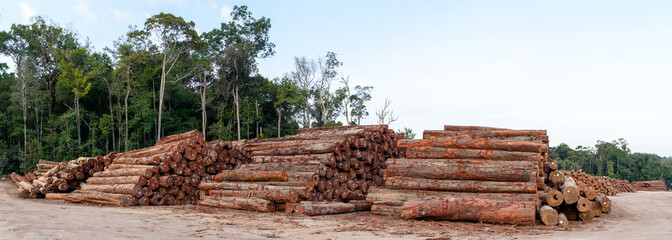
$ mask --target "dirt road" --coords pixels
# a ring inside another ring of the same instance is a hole
[[[572,222],[569,230],[540,226],[521,227],[457,222],[405,221],[363,213],[357,213],[318,217],[290,216],[280,213],[261,213],[194,206],[147,207],[118,208],[66,203],[60,200],[33,199],[21,199],[17,197],[16,188],[10,181],[0,181],[0,239],[208,239],[265,239],[269,238],[288,239],[610,239],[666,239],[672,236],[672,228],[669,224],[672,218],[672,193],[624,193],[612,198],[613,208],[611,213],[604,214],[593,223],[585,224]]]

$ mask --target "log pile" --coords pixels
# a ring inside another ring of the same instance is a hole
[[[627,180],[618,180],[614,179],[604,176],[593,176],[580,170],[576,171],[572,170],[570,171],[561,171],[564,176],[568,176],[573,178],[577,183],[577,185],[582,186],[591,187],[599,193],[603,194],[607,196],[613,196],[621,192],[634,192],[633,187],[629,184]]]
[[[668,189],[666,185],[662,180],[657,180],[659,181],[636,181],[631,184],[632,189],[636,190],[637,191],[667,191]]]
[[[583,172],[567,171],[557,171],[557,162],[550,160],[545,164],[544,173],[548,176],[544,190],[540,192],[539,197],[542,204],[538,210],[539,216],[542,223],[549,226],[555,226],[568,227],[568,220],[580,220],[584,222],[588,222],[592,221],[594,217],[600,217],[602,213],[608,213],[611,208],[611,202],[605,194],[606,193],[610,194],[620,190],[614,189],[611,185],[603,184],[609,182],[600,177],[593,177]]]
[[[369,126],[353,126],[325,127],[300,129],[298,134],[279,138],[251,140],[244,146],[251,156],[251,163],[241,165],[233,171],[226,171],[202,182],[199,187],[202,192],[201,204],[229,208],[263,211],[283,210],[302,213],[294,209],[331,208],[331,210],[320,210],[316,212],[330,213],[343,212],[339,204],[308,207],[294,204],[302,201],[319,202],[345,202],[351,200],[364,200],[371,186],[380,186],[383,182],[383,171],[387,158],[399,156],[395,143],[397,139],[404,136],[395,133],[385,125],[373,125]]]
[[[236,143],[220,141],[206,143],[202,133],[195,130],[165,137],[158,141],[156,145],[123,153],[117,153],[111,158],[111,163],[104,171],[96,173],[78,190],[71,194],[50,196],[54,198],[61,198],[71,202],[76,202],[122,206],[171,205],[194,203],[198,200],[199,192],[198,185],[208,172],[216,173],[222,170],[232,168],[250,160],[242,149],[242,143]]]
[[[441,220],[457,220],[524,225],[534,224],[538,200],[537,191],[539,187],[539,171],[548,155],[548,138],[543,130],[514,130],[498,128],[462,126],[445,126],[443,130],[431,130],[425,131],[421,140],[399,140],[396,147],[405,152],[405,158],[388,159],[384,177],[385,183],[383,188],[372,188],[366,199],[373,204],[371,210],[374,214],[398,216],[404,219],[414,219],[423,218]]]
[[[55,162],[43,160],[39,160],[35,171],[27,173],[24,177],[12,172],[10,176],[14,183],[18,186],[19,196],[23,198],[44,198],[47,194],[54,193],[66,193],[71,192],[80,188],[81,184],[96,173],[102,171],[105,166],[105,159],[110,157],[108,156],[100,156],[88,158],[89,157],[83,157],[67,162]]]

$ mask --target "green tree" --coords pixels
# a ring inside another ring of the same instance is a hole
[[[288,115],[292,113],[298,105],[302,102],[301,91],[294,81],[293,81],[287,77],[285,77],[280,80],[276,79],[277,92],[275,101],[274,106],[277,110],[278,114],[277,127],[277,137],[282,137],[281,132],[282,128],[281,126],[283,111],[285,111]]]
[[[131,37],[142,39],[145,38],[149,40],[150,44],[154,45],[161,50],[162,57],[161,68],[161,77],[159,95],[158,118],[157,136],[156,141],[158,142],[162,135],[162,130],[161,126],[162,122],[164,98],[166,86],[166,79],[180,59],[180,57],[184,57],[198,42],[198,35],[194,29],[195,24],[192,22],[186,22],[183,18],[175,16],[172,14],[162,12],[147,19],[142,30],[131,33]],[[173,81],[179,81],[179,77]]]
[[[373,91],[373,86],[366,86],[362,87],[358,85],[355,88],[355,94],[350,97],[351,107],[352,109],[351,116],[356,117],[356,122],[353,121],[354,125],[361,125],[361,119],[369,115],[368,111],[366,107],[366,103],[372,99],[371,94],[372,89]]]
[[[89,81],[92,77],[100,73],[102,67],[99,62],[95,62],[90,56],[86,48],[80,48],[70,51],[62,50],[61,54],[57,56],[58,62],[58,66],[61,73],[59,76],[59,84],[73,93],[74,97],[75,119],[76,123],[78,143],[81,145],[80,111],[80,99],[87,95],[91,88],[91,84]]]

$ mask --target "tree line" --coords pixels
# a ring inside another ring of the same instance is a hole
[[[672,188],[672,157],[662,157],[656,154],[631,152],[626,140],[621,138],[610,142],[603,141],[599,141],[593,146],[578,146],[574,149],[563,143],[551,148],[551,159],[557,161],[560,170],[576,170],[580,169],[587,173],[597,176],[607,176],[617,179],[624,179],[630,181],[641,181],[664,180],[668,186],[668,188]]]
[[[42,17],[35,17],[30,24],[13,24],[10,29],[0,32],[0,53],[11,58],[15,67],[10,73],[7,63],[0,63],[0,173],[32,171],[38,159],[61,161],[74,159],[80,156],[93,156],[113,151],[125,151],[152,145],[163,136],[194,129],[203,131],[208,139],[234,140],[283,136],[297,133],[300,127],[311,127],[358,124],[370,114],[367,105],[371,100],[372,86],[362,86],[351,83],[350,78],[338,68],[344,64],[333,51],[317,58],[295,57],[293,69],[280,78],[269,79],[258,74],[258,61],[274,55],[275,46],[268,37],[272,21],[267,17],[255,18],[246,6],[234,6],[230,21],[221,23],[219,27],[199,34],[194,30],[195,23],[169,13],[162,13],[149,17],[143,25],[129,27],[128,32],[100,51],[96,51],[73,30],[61,27]],[[396,119],[387,106],[378,113],[379,123],[390,123]],[[336,119],[345,116],[345,123]]]

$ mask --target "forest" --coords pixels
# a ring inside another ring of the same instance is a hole
[[[296,133],[300,127],[313,127],[361,123],[370,114],[367,105],[371,100],[372,86],[362,86],[352,83],[349,76],[338,69],[344,64],[333,51],[316,58],[294,57],[294,69],[288,69],[284,77],[271,79],[258,74],[258,60],[273,56],[275,46],[269,37],[271,20],[265,17],[257,18],[244,6],[234,6],[230,22],[222,22],[220,27],[198,34],[195,30],[195,23],[169,13],[161,13],[150,17],[140,26],[132,26],[111,45],[98,52],[72,29],[60,27],[44,17],[34,17],[31,24],[13,24],[10,29],[0,32],[0,54],[10,57],[15,67],[10,73],[8,63],[0,63],[0,173],[31,171],[39,159],[58,161],[72,160],[80,156],[92,156],[114,151],[126,151],[152,145],[163,136],[196,129],[206,133],[206,139],[234,140],[283,136]],[[397,119],[384,107],[379,114],[380,123],[389,123]],[[344,116],[345,123],[337,120]]]
[[[31,171],[39,159],[58,161],[72,160],[80,156],[92,156],[115,151],[126,151],[152,145],[163,136],[196,129],[206,134],[206,139],[234,140],[285,136],[297,133],[298,128],[343,125],[356,125],[369,116],[368,104],[374,87],[357,85],[339,67],[344,64],[333,51],[315,58],[302,56],[294,58],[294,66],[281,78],[270,79],[258,73],[258,60],[274,56],[275,44],[270,40],[271,19],[264,17],[256,18],[246,6],[234,6],[230,22],[221,22],[220,27],[200,34],[195,31],[195,23],[169,13],[162,13],[149,17],[139,26],[132,26],[110,46],[97,50],[73,29],[63,28],[44,17],[34,17],[31,24],[13,24],[11,28],[0,32],[0,54],[10,58],[14,67],[9,71],[9,63],[0,63],[0,173]],[[609,142],[598,141],[594,147],[579,146],[574,150],[564,143],[552,148],[552,158],[559,162],[560,169],[580,169],[594,175],[603,175],[632,181],[665,179],[668,184],[672,181],[672,159],[652,154],[631,152],[625,139]],[[386,100],[384,108],[374,113],[378,123],[388,124],[398,119],[389,108],[390,102]],[[416,135],[409,128],[403,128],[408,139]]]
[[[551,148],[551,159],[555,160],[558,164],[559,169],[564,170],[576,170],[580,169],[585,172],[595,176],[607,176],[617,179],[623,179],[631,181],[641,181],[664,180],[668,187],[668,189],[672,188],[672,157],[662,157],[656,154],[632,152],[629,148],[626,140],[621,138],[610,142],[599,141],[593,146],[578,146],[574,149],[563,143]]]

